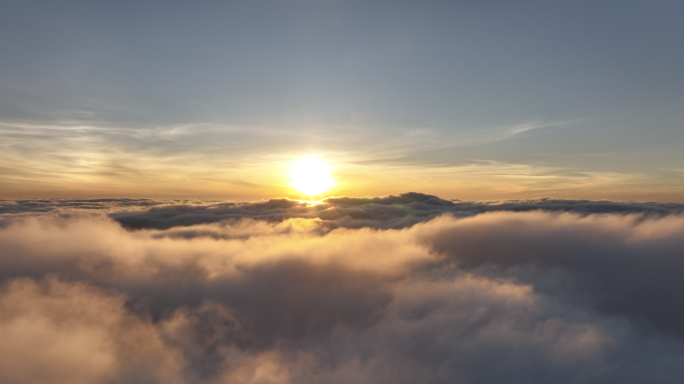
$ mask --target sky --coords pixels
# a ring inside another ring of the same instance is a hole
[[[680,1],[401,1],[208,1],[200,3],[169,1],[3,1],[0,25],[0,198],[185,198],[255,200],[279,196],[302,197],[288,182],[288,166],[304,156],[315,156],[330,165],[335,184],[326,194],[341,196],[382,196],[417,190],[451,199],[481,200],[541,197],[646,201],[684,201],[684,74],[684,4]]]

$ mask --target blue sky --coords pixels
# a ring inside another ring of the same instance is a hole
[[[283,175],[281,164],[304,154],[318,154],[337,168],[341,194],[364,195],[419,190],[449,198],[568,197],[652,200],[681,200],[684,189],[684,72],[684,3],[673,1],[430,1],[422,2],[374,1],[126,2],[59,2],[3,1],[0,30],[0,185],[4,184],[4,197],[38,197],[128,195],[246,198],[288,193],[278,175]]]

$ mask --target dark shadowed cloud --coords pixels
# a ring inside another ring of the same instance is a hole
[[[545,199],[478,202],[442,199],[436,196],[413,192],[393,196],[364,198],[352,197],[330,197],[315,203],[284,198],[257,202],[217,202],[194,200],[119,199],[56,199],[0,200],[0,214],[13,214],[18,215],[45,212],[59,212],[66,215],[72,210],[93,210],[106,212],[125,227],[132,229],[161,229],[232,221],[247,218],[258,220],[277,221],[294,218],[320,219],[327,228],[347,227],[352,228],[370,227],[375,228],[404,228],[420,222],[426,221],[446,213],[459,217],[471,216],[487,212],[504,211],[520,212],[540,210],[559,212],[569,212],[585,215],[603,213],[626,214],[638,214],[646,216],[662,216],[684,213],[684,204],[674,203],[627,202]],[[5,215],[2,219],[6,220],[12,215]]]

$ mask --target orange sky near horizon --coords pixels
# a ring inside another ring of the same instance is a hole
[[[299,199],[318,199],[330,196],[381,196],[412,191],[436,195],[442,198],[468,200],[484,200],[554,198],[637,201],[684,201],[684,188],[667,180],[659,180],[651,175],[639,175],[604,172],[582,172],[517,164],[485,163],[456,166],[421,166],[386,164],[370,164],[359,159],[346,162],[336,155],[329,154],[318,156],[330,166],[334,185],[318,195],[308,196],[292,186],[289,174],[292,164],[307,155],[291,154],[280,156],[275,155],[238,166],[234,164],[205,166],[201,164],[146,161],[140,163],[137,168],[129,164],[118,168],[92,163],[76,169],[61,169],[58,164],[46,165],[40,172],[21,174],[19,169],[13,177],[4,177],[0,198],[11,199],[38,198],[191,198],[247,201],[283,197]]]

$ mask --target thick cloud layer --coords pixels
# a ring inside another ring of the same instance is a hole
[[[331,198],[314,205],[284,199],[258,203],[175,202],[147,200],[3,201],[0,236],[0,383],[365,383],[680,383],[684,378],[684,239],[683,205],[546,200],[479,203],[442,200],[433,196],[412,193],[373,199]]]
[[[648,216],[661,216],[684,213],[684,204],[670,203],[647,203],[551,199],[475,202],[441,199],[435,196],[412,192],[394,196],[367,198],[335,197],[325,199],[315,204],[283,198],[260,202],[212,202],[192,200],[114,199],[0,200],[0,214],[22,214],[56,212],[64,214],[74,210],[93,210],[111,213],[112,217],[127,228],[136,229],[150,228],[167,229],[172,227],[221,222],[229,222],[246,218],[271,221],[280,221],[291,218],[320,219],[326,228],[358,228],[362,227],[385,228],[405,228],[417,223],[427,221],[445,213],[458,217],[466,217],[488,212],[503,211],[522,212],[540,210],[556,212],[573,212],[581,215],[609,213],[626,215],[636,213]]]

